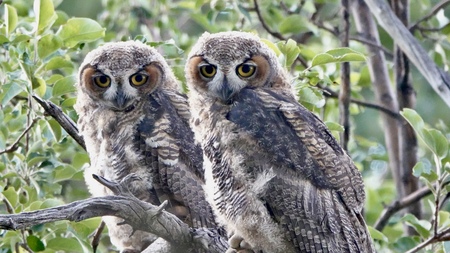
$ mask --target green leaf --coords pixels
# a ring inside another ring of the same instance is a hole
[[[328,121],[326,122],[325,123],[327,127],[330,131],[334,131],[343,132],[345,130],[343,126],[335,122]]]
[[[57,121],[53,119],[51,119],[47,120],[47,122],[50,127],[52,133],[55,139],[55,140],[59,142],[61,140],[61,136],[62,132],[61,126]]]
[[[54,10],[53,1],[51,0],[35,0],[34,2],[33,9],[36,16],[36,23],[38,24],[37,29],[37,34],[42,34],[43,31],[49,27],[56,21],[57,17],[57,16]]]
[[[58,206],[62,205],[65,203],[61,200],[57,199],[47,199],[41,204],[40,209],[42,209]]]
[[[58,238],[54,238],[47,241],[47,247],[48,249],[52,249],[56,251],[73,252],[83,252],[83,249],[77,239],[73,238],[69,238],[57,237]]]
[[[447,139],[439,130],[433,129],[424,129],[423,134],[424,141],[434,154],[441,158],[445,158],[447,155],[448,150],[448,146],[449,144]]]
[[[57,97],[68,93],[76,91],[75,85],[76,81],[76,78],[73,76],[67,76],[57,81],[54,86],[52,91],[52,95],[53,97]]]
[[[44,58],[57,50],[61,47],[62,43],[61,39],[58,37],[52,34],[48,34],[44,36],[38,41],[38,54],[40,58]]]
[[[43,242],[37,237],[33,235],[29,235],[26,240],[28,245],[29,246],[31,250],[36,251],[36,252],[45,250],[45,246]]]
[[[63,181],[69,180],[72,179],[73,175],[78,172],[72,167],[70,166],[59,166],[54,170],[53,174],[54,178],[53,181],[53,183],[57,183]]]
[[[51,70],[65,68],[72,68],[74,67],[73,63],[69,60],[61,56],[56,56],[58,57],[52,57],[50,61],[45,65],[45,69],[47,70]]]
[[[6,106],[6,105],[10,100],[24,90],[23,89],[19,84],[18,84],[14,82],[12,83],[6,84],[1,87],[0,100],[2,107]]]
[[[5,17],[7,33],[7,36],[16,28],[18,20],[18,17],[16,9],[12,6],[7,4],[5,4]]]
[[[425,129],[425,125],[423,120],[417,112],[409,108],[405,108],[400,114],[406,119],[413,128],[418,135],[425,143],[428,148],[436,155],[441,158],[446,157],[448,152],[448,141],[446,137],[438,130],[434,129]]]
[[[37,93],[38,96],[43,97],[45,95],[47,86],[45,80],[44,80],[41,78],[37,77],[33,77],[34,82],[33,83],[33,89],[35,89]]]
[[[450,213],[447,211],[441,211],[443,210],[439,211],[439,227],[449,227],[450,225]]]
[[[324,53],[318,54],[312,59],[312,62],[310,68],[316,66],[331,63],[349,62],[354,61],[365,61],[366,59],[364,55],[360,53],[349,48],[337,48],[328,51]]]
[[[307,31],[309,30],[307,26],[304,25],[307,24],[305,17],[301,15],[295,14],[296,15],[291,15],[284,19],[279,25],[279,29],[280,33],[298,33],[302,32]]]
[[[7,189],[2,192],[3,196],[4,196],[13,208],[17,205],[18,201],[18,193],[16,191],[14,187],[8,187],[8,189]]]
[[[62,40],[65,46],[69,48],[75,47],[78,43],[89,42],[94,41],[105,36],[105,28],[103,28],[95,21],[91,19],[87,18],[72,18],[67,21],[67,23],[61,27],[57,34]]]
[[[278,48],[280,48],[281,52],[284,54],[285,58],[285,65],[286,67],[290,67],[294,62],[297,58],[300,53],[300,49],[295,41],[291,39],[287,40],[289,41],[283,42],[284,41],[277,43]]]
[[[322,94],[318,91],[307,86],[300,88],[299,91],[299,100],[303,103],[308,103],[315,106],[315,107],[320,108],[324,106],[325,104],[325,100]]]
[[[268,46],[268,47],[274,51],[277,56],[279,56],[281,53],[280,49],[272,42],[266,39],[261,39],[261,43],[262,42]]]
[[[424,238],[428,238],[430,235],[430,231],[432,226],[430,222],[425,220],[418,220],[414,215],[410,214],[406,214],[402,219],[402,221],[406,222],[407,224],[411,226]]]
[[[413,236],[409,237],[402,237],[397,240],[394,244],[395,251],[393,252],[405,252],[411,249],[417,245],[420,241],[418,238],[418,236]]]
[[[382,233],[376,229],[370,226],[368,226],[368,229],[370,234],[373,239],[382,241],[387,242],[389,242],[388,238]]]

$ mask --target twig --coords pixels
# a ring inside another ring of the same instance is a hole
[[[414,253],[419,251],[429,245],[437,242],[450,240],[449,239],[450,228],[448,228],[446,229],[434,236],[429,238],[412,249],[404,253]]]
[[[421,188],[402,199],[394,201],[394,202],[387,206],[385,208],[382,213],[378,219],[375,223],[374,226],[376,229],[381,231],[387,223],[391,216],[402,209],[411,205],[415,203],[433,192],[426,186]],[[448,181],[444,183],[443,182],[442,187],[443,187],[450,183],[450,181]]]
[[[166,201],[160,206],[155,206],[147,202],[142,201],[131,195],[127,187],[136,177],[133,173],[123,179],[120,184],[111,182],[101,177],[94,176],[98,181],[120,195],[97,197],[87,199],[56,207],[35,211],[9,215],[0,215],[0,229],[13,230],[23,229],[40,224],[62,220],[79,221],[94,217],[103,216],[115,216],[124,219],[123,224],[127,224],[131,226],[136,230],[146,231],[154,234],[166,240],[172,246],[180,252],[197,252],[200,247],[212,252],[224,252],[229,247],[225,240],[212,230],[209,231],[209,234],[205,235],[205,228],[197,229],[191,229],[174,215],[163,210],[167,203]]]
[[[424,16],[408,28],[412,32],[417,28],[420,23],[424,21],[429,19],[437,14],[440,10],[445,8],[446,6],[450,4],[450,0],[442,0],[434,6],[433,7],[428,14]]]
[[[101,237],[102,231],[104,230],[106,223],[102,220],[101,222],[93,234],[93,239],[91,243],[91,244],[93,248],[93,252],[95,253],[99,244]]]
[[[350,36],[349,39],[354,41],[358,41],[359,42],[370,46],[378,49],[384,52],[387,57],[392,58],[393,58],[393,53],[389,50],[381,45],[373,41],[368,40],[360,36],[354,37],[356,36]]]
[[[263,18],[259,7],[258,2],[257,0],[253,0],[254,4],[254,8],[256,13],[257,13],[258,18],[261,24],[266,31],[273,36],[281,40],[286,40],[282,34],[281,33],[272,31],[268,26]]]
[[[378,110],[396,119],[400,119],[401,117],[399,113],[391,110],[380,105],[360,100],[352,98],[350,98],[350,102],[361,106]],[[338,93],[332,90],[327,87],[322,87],[318,87],[325,91],[323,94],[324,96],[332,98],[338,98]]]
[[[13,152],[17,150],[19,146],[19,143],[24,136],[29,132],[34,125],[39,119],[40,118],[36,118],[32,120],[32,121],[28,126],[14,142],[14,143],[9,146],[9,147],[4,150],[0,151],[0,155],[5,153],[9,153]]]
[[[49,101],[44,100],[33,94],[33,98],[44,108],[45,112],[54,118],[68,134],[74,138],[77,143],[83,147],[83,149],[87,149],[86,148],[83,138],[79,133],[76,124],[66,115],[63,112],[58,106],[53,103]]]

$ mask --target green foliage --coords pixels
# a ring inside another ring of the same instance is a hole
[[[184,60],[192,45],[204,31],[212,32],[243,30],[257,33],[276,54],[280,62],[292,75],[292,84],[296,91],[300,102],[323,118],[335,137],[345,129],[339,124],[338,102],[330,96],[329,91],[338,94],[340,86],[340,62],[351,62],[351,78],[352,98],[362,100],[374,100],[373,84],[365,61],[370,57],[363,44],[352,41],[350,48],[342,48],[339,39],[332,33],[342,27],[340,17],[340,1],[307,0],[303,1],[280,1],[258,0],[260,14],[269,30],[263,29],[262,22],[255,11],[253,1],[204,0],[190,1],[159,0],[147,1],[33,0],[6,0],[0,7],[0,120],[0,197],[4,204],[0,208],[1,213],[14,213],[37,210],[89,197],[83,181],[83,172],[89,162],[88,154],[33,100],[32,94],[53,102],[75,121],[77,117],[72,108],[76,100],[74,84],[76,80],[78,66],[86,53],[104,42],[136,39],[158,48],[164,55],[180,80],[184,81]],[[419,219],[410,214],[393,216],[382,232],[372,228],[385,206],[396,199],[396,187],[388,171],[388,160],[377,112],[353,104],[350,108],[352,115],[352,139],[349,145],[349,153],[365,177],[367,198],[365,213],[370,232],[380,252],[405,252],[432,235],[435,225],[432,221],[436,200],[443,203],[438,213],[438,231],[450,227],[449,208],[442,198],[448,193],[447,187],[435,187],[446,181],[450,170],[449,141],[450,132],[447,111],[439,114],[444,105],[422,84],[417,86],[418,101],[417,112],[406,109],[401,113],[413,127],[420,139],[420,159],[412,172],[433,191],[433,196],[426,199],[426,219]],[[91,250],[88,237],[98,226],[100,218],[77,222],[60,222],[41,225],[22,231],[1,231],[0,252],[12,252],[14,248],[24,243],[35,252],[87,252]],[[450,49],[449,37],[450,29],[444,18],[431,17],[420,25],[432,28],[442,24],[442,30],[429,36],[422,33],[425,47],[440,65],[448,68]],[[421,1],[411,11],[411,17],[421,17],[429,12],[432,4],[428,1]],[[394,41],[380,29],[382,46],[391,49]],[[110,245],[105,232],[98,251],[108,252]],[[418,236],[409,237],[404,234],[404,223],[418,231]],[[449,242],[435,245],[436,252],[450,252]],[[429,127],[425,122],[431,122],[436,128]]]

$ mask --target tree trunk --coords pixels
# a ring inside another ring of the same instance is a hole
[[[402,198],[419,189],[419,185],[418,178],[414,177],[412,173],[412,169],[417,162],[417,140],[415,132],[405,119],[401,119],[398,126],[399,130],[400,163],[400,167],[398,168],[400,177],[396,181],[399,197]],[[407,108],[414,108],[415,106],[416,94],[412,85],[410,73],[409,60],[397,45],[395,46],[394,61],[394,71],[397,90],[397,95],[400,110]],[[393,11],[406,27],[408,27],[409,19],[409,4],[408,0],[396,0],[391,2]],[[421,215],[421,202],[416,202],[404,210],[404,212],[411,213],[420,219]],[[408,235],[416,234],[415,230],[412,227],[408,226],[406,230]]]

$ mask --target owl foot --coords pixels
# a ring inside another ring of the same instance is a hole
[[[230,236],[228,241],[229,245],[230,248],[225,252],[227,253],[253,253],[252,247],[246,242],[244,240],[241,236],[235,234]]]

